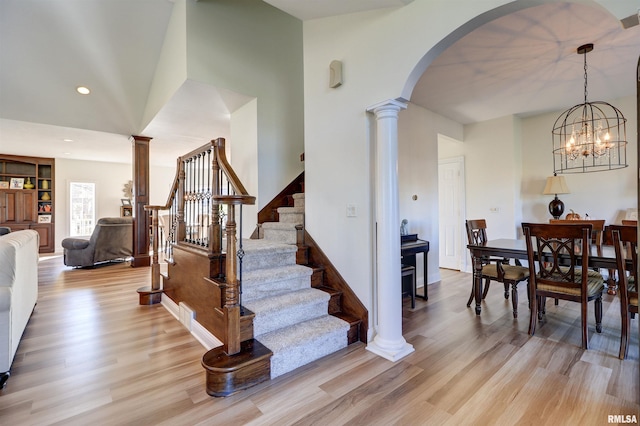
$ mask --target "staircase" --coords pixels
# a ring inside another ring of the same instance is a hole
[[[223,344],[210,350],[203,356],[202,364],[206,371],[206,391],[211,396],[227,396],[271,378],[277,377],[358,341],[366,342],[368,311],[304,228],[304,171],[257,213],[259,224],[250,239],[237,240],[242,233],[242,206],[255,204],[255,197],[249,195],[226,159],[225,139],[218,138],[179,158],[176,174],[166,204],[144,206],[151,212],[153,235],[158,235],[159,213],[167,210],[166,250],[167,274],[161,276],[158,261],[158,238],[153,238],[152,290],[162,293],[162,302],[187,323],[195,317],[197,326],[219,339]]]
[[[330,314],[331,298],[337,295],[311,287],[313,269],[296,263],[297,245],[297,226],[304,223],[304,194],[293,194],[293,207],[278,207],[279,221],[263,223],[263,239],[247,240],[244,244],[242,305],[255,314],[253,322],[254,337],[273,352],[271,360],[271,375],[272,379],[347,346],[350,323]]]

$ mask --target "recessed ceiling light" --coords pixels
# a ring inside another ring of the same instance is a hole
[[[90,94],[90,89],[84,86],[78,86],[76,89],[76,90],[79,94],[86,95]]]
[[[66,138],[68,139],[63,139],[64,142],[73,142],[73,139],[70,139]]]

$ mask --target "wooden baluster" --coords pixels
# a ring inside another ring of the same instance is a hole
[[[210,237],[212,242],[210,245],[210,253],[215,254],[219,254],[221,251],[221,228],[219,212],[219,207],[220,205],[215,198],[215,196],[221,195],[220,186],[220,167],[218,163],[218,156],[214,148],[213,157],[211,165],[212,169],[212,197],[213,199],[212,214],[214,225],[210,231]]]
[[[177,203],[176,218],[178,223],[176,241],[184,241],[186,237],[185,216],[185,188],[186,180],[185,161],[179,161],[179,183],[177,191],[177,196],[173,203]]]

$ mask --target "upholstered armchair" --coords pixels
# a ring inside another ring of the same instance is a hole
[[[130,217],[115,217],[111,218],[102,218],[98,220],[90,239],[74,238],[66,238],[61,242],[64,249],[64,264],[68,266],[81,267],[86,267],[93,266],[100,263],[124,259],[133,255],[133,219]]]

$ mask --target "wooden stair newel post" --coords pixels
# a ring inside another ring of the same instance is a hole
[[[237,244],[235,214],[235,206],[232,204],[228,204],[228,215],[226,225],[227,245],[226,268],[226,282],[224,304],[223,308],[225,315],[225,330],[224,349],[227,355],[232,355],[240,352],[240,310],[238,282],[236,273],[237,261],[236,251],[237,249]]]
[[[134,214],[133,231],[133,259],[131,263],[132,267],[150,266],[151,262],[149,251],[150,240],[149,239],[149,226],[148,215],[144,207],[149,204],[149,143],[152,138],[140,136],[132,136],[133,140],[133,189],[134,199],[133,210]]]
[[[150,305],[162,302],[161,301],[162,291],[160,287],[160,265],[158,259],[159,233],[159,223],[158,218],[159,210],[163,206],[145,206],[145,209],[152,212],[153,257],[151,267],[151,286],[145,286],[138,289],[140,305]]]
[[[151,258],[149,254],[150,236],[149,214],[145,208],[149,203],[149,143],[152,138],[140,136],[132,136],[133,140],[133,192],[134,196],[133,211],[134,218],[133,225],[133,259],[131,263],[131,267],[142,267],[151,265]],[[161,292],[159,282],[159,263],[156,267],[158,276],[154,281],[152,269],[152,285],[142,287],[137,290],[139,295],[139,304],[144,305],[158,304],[161,300]],[[157,256],[157,248],[154,248],[154,256]],[[157,238],[154,238],[154,246],[157,242]],[[157,222],[155,231],[157,234]]]

